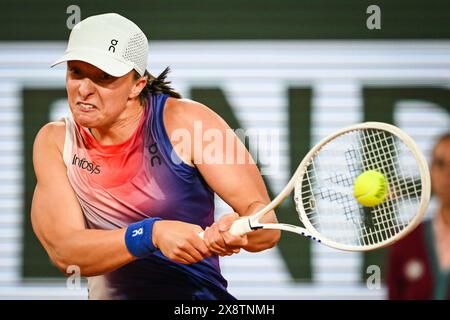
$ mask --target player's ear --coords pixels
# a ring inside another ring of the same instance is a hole
[[[134,81],[133,79],[134,83],[130,93],[129,98],[132,99],[138,97],[147,84],[147,76],[143,76]]]

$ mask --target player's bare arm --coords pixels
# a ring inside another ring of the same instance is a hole
[[[250,233],[247,237],[233,236],[227,232],[219,236],[220,232],[228,231],[230,224],[240,216],[246,216],[256,212],[270,202],[261,174],[246,148],[224,120],[209,108],[199,103],[185,99],[169,99],[164,114],[164,121],[169,137],[173,139],[172,143],[178,155],[187,163],[197,168],[210,187],[238,214],[224,217],[205,232],[205,241],[211,250],[224,253],[224,248],[228,243],[230,252],[241,247],[251,252],[260,251],[274,246],[279,239],[281,233],[277,230],[262,230]],[[198,136],[200,126],[203,133],[217,132],[224,141],[213,140],[193,143],[193,137],[189,149],[181,147],[186,145],[182,143],[176,130],[187,130],[190,137]],[[264,221],[268,223],[276,223],[276,218],[273,212],[264,217]],[[209,148],[214,148],[214,142],[223,148],[215,148],[214,159],[208,158],[211,154],[205,151]],[[230,143],[237,148],[227,148],[227,143]],[[239,161],[238,157],[244,158],[244,161]],[[231,134],[232,140],[226,137]]]
[[[34,231],[54,263],[61,271],[66,272],[68,266],[75,265],[79,267],[83,276],[92,276],[106,273],[116,269],[136,259],[128,250],[124,241],[126,229],[108,230],[98,230],[86,229],[81,208],[74,192],[66,175],[66,167],[63,161],[62,152],[64,143],[65,127],[63,123],[50,123],[42,128],[36,138],[34,146],[33,159],[37,179],[37,183],[33,199],[31,216]],[[210,254],[202,242],[192,236],[195,247],[190,249],[191,255],[186,255],[180,251],[178,255],[170,253],[170,257],[183,263],[190,263],[195,262]],[[177,228],[186,232],[186,228],[191,228],[193,236],[201,227],[181,222],[171,222],[175,224],[183,224]],[[189,242],[180,236],[176,239],[180,245],[189,247]],[[48,169],[50,163],[52,171]]]

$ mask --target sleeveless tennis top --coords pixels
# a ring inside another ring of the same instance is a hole
[[[130,138],[124,142],[116,145],[100,145],[88,130],[75,123],[72,117],[65,117],[66,133],[63,156],[69,180],[77,196],[83,212],[87,228],[109,230],[126,227],[130,224],[149,217],[158,217],[168,220],[177,220],[199,225],[203,228],[212,224],[214,220],[214,193],[205,182],[197,169],[186,164],[175,153],[164,126],[163,119],[163,111],[168,96],[163,94],[150,95],[143,115],[137,128]],[[169,260],[159,250],[149,256],[135,261],[107,274],[88,278],[89,298],[112,299],[145,298],[154,295],[160,288],[185,286],[209,286],[215,289],[226,290],[227,282],[221,275],[217,256],[212,256],[190,265],[180,264]]]

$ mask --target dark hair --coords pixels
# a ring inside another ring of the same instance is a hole
[[[149,94],[156,94],[163,93],[175,98],[182,98],[181,94],[174,90],[170,85],[171,81],[166,81],[166,76],[170,71],[170,67],[168,67],[157,77],[155,77],[146,70],[144,74],[147,78],[147,83],[144,89],[140,93],[139,97],[141,104],[145,104]],[[134,71],[134,79],[137,80],[142,76],[136,71]]]

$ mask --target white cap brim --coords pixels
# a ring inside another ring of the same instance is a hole
[[[81,49],[76,50],[66,51],[63,56],[54,62],[51,66],[52,67],[63,62],[71,61],[76,60],[86,62],[90,64],[115,77],[119,77],[123,76],[132,70],[133,66],[125,63],[110,56],[104,54],[104,52],[97,52],[91,49]]]

